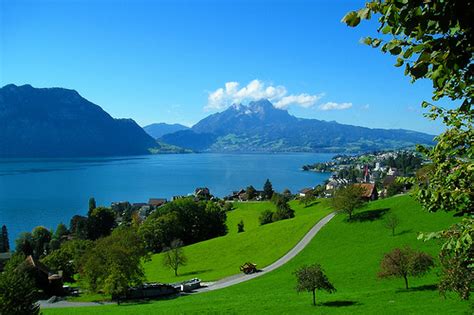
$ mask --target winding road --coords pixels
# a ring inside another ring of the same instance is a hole
[[[305,248],[314,237],[337,213],[333,212],[328,215],[316,223],[304,237],[286,254],[275,262],[256,273],[250,274],[239,274],[224,278],[195,290],[192,294],[197,294],[199,293],[217,290],[241,283],[261,276],[270,272],[280,267],[289,261]],[[54,303],[48,303],[45,301],[39,301],[40,307],[45,308],[80,307],[89,306],[97,306],[112,303],[81,302],[74,302],[62,301]]]

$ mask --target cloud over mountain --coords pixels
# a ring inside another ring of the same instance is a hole
[[[239,82],[227,82],[223,88],[219,88],[214,91],[209,93],[208,98],[208,102],[204,109],[209,110],[222,110],[235,103],[239,103],[264,99],[270,100],[278,108],[286,108],[293,105],[308,108],[314,106],[318,100],[322,98],[324,94],[309,94],[305,93],[299,94],[289,94],[287,88],[281,85],[269,85],[257,79],[250,81],[246,86],[241,87]]]
[[[343,110],[348,109],[352,107],[352,103],[346,102],[344,103],[328,102],[318,106],[318,109],[323,111],[338,110]]]

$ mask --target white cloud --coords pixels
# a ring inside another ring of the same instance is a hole
[[[343,103],[328,102],[318,106],[318,110],[319,109],[323,111],[338,110],[343,110],[348,109],[352,107],[352,103],[347,103],[349,102]]]
[[[280,85],[276,86],[272,85],[267,85],[263,82],[257,79],[252,81],[245,86],[240,88],[240,84],[237,82],[227,82],[224,87],[209,93],[208,98],[208,102],[205,108],[207,110],[219,110],[224,109],[233,104],[262,99],[262,98],[270,100],[278,108],[286,108],[292,105],[308,108],[314,105],[324,94],[311,95],[306,93],[296,95],[292,94],[288,94],[286,87]]]

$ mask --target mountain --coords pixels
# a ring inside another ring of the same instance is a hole
[[[233,105],[222,112],[213,114],[201,120],[189,130],[181,131],[165,135],[159,141],[202,152],[348,152],[357,152],[401,148],[408,147],[418,144],[433,144],[433,136],[419,132],[400,129],[375,129],[342,124],[314,119],[305,119],[292,116],[285,110],[275,108],[267,99],[254,102],[250,102],[248,106],[240,104]]]
[[[176,132],[178,131],[190,129],[184,125],[178,124],[154,123],[156,124],[151,124],[144,127],[143,128],[150,136],[156,139],[161,138],[163,135]]]
[[[131,119],[115,119],[99,107],[79,95],[77,91],[60,88],[35,88],[29,85],[18,86],[11,84],[0,89],[0,157],[60,157],[132,155],[147,154],[149,148],[156,147],[156,141]]]

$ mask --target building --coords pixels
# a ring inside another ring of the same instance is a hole
[[[367,201],[377,200],[378,198],[378,193],[376,189],[375,184],[369,183],[357,183],[353,185],[355,186],[362,187],[364,190],[362,196],[363,199]]]
[[[312,192],[314,190],[311,188],[304,188],[299,191],[299,196],[301,197],[305,197],[307,194]]]
[[[154,209],[158,208],[162,206],[167,203],[167,199],[163,198],[150,198],[147,205]]]

